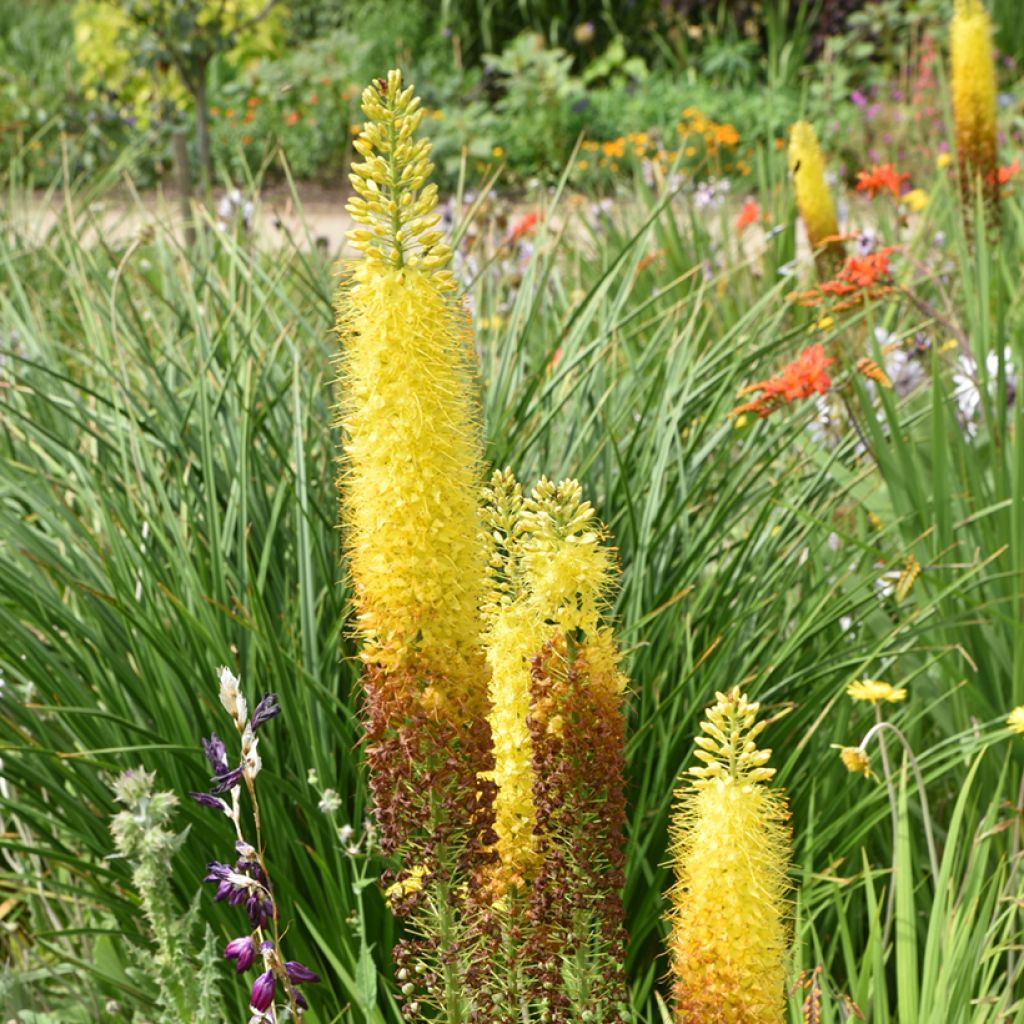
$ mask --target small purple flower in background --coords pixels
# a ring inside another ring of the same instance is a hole
[[[299,962],[295,961],[286,961],[284,966],[287,974],[293,984],[299,984],[304,982],[315,983],[321,980],[317,974]]]
[[[236,959],[236,973],[242,973],[250,967],[255,961],[257,953],[256,945],[251,936],[237,938],[229,942],[225,948],[224,953],[225,959]]]
[[[859,90],[854,90],[850,95],[850,100],[858,107],[863,110],[868,106],[868,98],[864,93]]]
[[[241,780],[243,773],[243,768],[240,766],[233,769],[226,769],[220,773],[214,775],[211,780],[213,784],[212,789],[212,794],[218,794],[226,792],[237,786]]]
[[[210,765],[212,772],[216,775],[222,774],[228,770],[228,765],[225,744],[214,731],[209,738],[201,741],[205,755]]]
[[[214,860],[208,863],[204,881],[215,883],[214,901],[224,901],[230,906],[243,906],[253,933],[231,940],[224,949],[224,958],[235,961],[236,974],[244,973],[261,956],[264,968],[251,987],[250,1008],[253,1014],[250,1024],[279,1020],[278,1013],[289,1010],[297,1019],[308,1003],[296,989],[297,984],[321,980],[315,972],[297,961],[285,961],[278,947],[279,927],[272,886],[265,867],[258,801],[254,784],[261,767],[256,731],[282,712],[275,693],[267,693],[257,703],[250,717],[239,679],[228,668],[220,668],[220,702],[232,718],[240,740],[240,761],[232,768],[225,744],[215,732],[202,741],[203,751],[213,773],[211,793],[191,793],[199,804],[223,811],[232,822],[236,835],[234,864]],[[245,840],[241,804],[247,794],[252,803],[252,827],[255,831],[255,843]],[[215,794],[231,791],[230,804]],[[279,993],[281,1006],[274,1005]],[[274,941],[266,937],[268,929]]]
[[[204,806],[219,810],[230,816],[231,810],[227,803],[219,797],[206,793],[193,791],[188,795],[198,803]]]
[[[276,988],[276,980],[272,971],[268,970],[258,976],[253,985],[250,1000],[250,1006],[254,1011],[263,1012],[267,1011],[272,1004]]]
[[[280,714],[281,711],[276,693],[268,693],[258,702],[252,716],[251,727],[254,732],[268,721]]]

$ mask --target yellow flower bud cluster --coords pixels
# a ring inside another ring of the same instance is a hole
[[[401,71],[391,70],[386,79],[377,80],[362,93],[362,108],[367,120],[353,145],[363,160],[353,165],[350,180],[356,193],[349,201],[346,208],[359,226],[348,232],[348,240],[369,259],[363,273],[380,264],[393,268],[418,268],[435,271],[439,286],[448,291],[455,286],[451,273],[445,269],[451,258],[451,251],[438,227],[437,186],[427,181],[432,171],[430,140],[414,137],[424,113],[411,85],[403,89]]]
[[[756,741],[765,723],[757,721],[758,703],[750,703],[737,687],[728,694],[717,693],[717,703],[707,712],[697,744],[702,766],[690,769],[691,785],[677,792],[678,802],[670,828],[670,847],[677,879],[670,893],[670,947],[675,1021],[680,1024],[782,1024],[785,1009],[786,901],[789,848],[788,813],[784,797],[766,785],[775,771],[765,766],[771,751],[758,749]]]

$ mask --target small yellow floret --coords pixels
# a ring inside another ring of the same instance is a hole
[[[901,202],[913,212],[920,212],[929,204],[929,197],[927,192],[922,189],[919,188],[911,190],[901,197]]]
[[[1013,732],[1020,734],[1024,734],[1024,704],[1013,709],[1008,716],[1006,724]]]
[[[840,752],[840,758],[849,772],[862,774],[869,778],[873,777],[869,756],[862,747],[841,747]]]
[[[875,703],[882,701],[896,703],[904,701],[907,696],[907,690],[903,688],[897,688],[885,681],[865,679],[851,682],[845,690],[850,699]]]

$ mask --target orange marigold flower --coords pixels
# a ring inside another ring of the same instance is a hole
[[[286,125],[293,126],[298,123],[301,118],[301,114],[297,111],[291,111],[286,115],[285,120]]]
[[[761,213],[760,207],[756,200],[748,197],[736,219],[736,228],[738,232],[742,232],[746,227],[757,222],[760,219]]]
[[[869,171],[863,170],[858,172],[857,190],[867,192],[872,199],[880,192],[889,190],[895,198],[899,198],[904,181],[908,181],[910,177],[909,172],[897,172],[892,163],[881,165],[872,165]]]
[[[755,398],[734,408],[729,415],[739,415],[746,412],[755,412],[763,418],[782,405],[816,394],[825,394],[831,386],[831,380],[826,369],[835,361],[826,355],[822,344],[818,343],[809,346],[793,361],[785,365],[779,373],[765,380],[753,383],[741,389],[740,396],[761,392]]]
[[[732,147],[737,145],[740,140],[740,136],[734,125],[727,123],[714,125],[714,131],[715,141],[719,144]]]
[[[257,96],[251,96],[246,99],[246,104],[248,108],[252,109],[258,106],[260,101]]]

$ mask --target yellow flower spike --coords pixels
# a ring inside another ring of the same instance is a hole
[[[410,87],[403,89],[400,72],[393,71],[363,92],[364,126],[356,146],[364,160],[352,166],[355,195],[348,206],[356,225],[348,237],[363,256],[349,270],[338,297],[338,330],[343,347],[338,417],[345,450],[338,482],[342,493],[342,516],[364,661],[390,671],[433,676],[433,708],[453,699],[471,713],[484,714],[486,669],[479,643],[478,611],[484,588],[484,553],[479,534],[478,496],[482,453],[468,315],[449,295],[454,283],[445,266],[451,254],[436,230],[436,187],[422,183],[431,170],[429,141],[414,138],[422,113]]]
[[[689,770],[690,786],[677,790],[677,803],[670,829],[670,849],[677,879],[670,892],[670,942],[675,1024],[783,1024],[785,1008],[785,962],[789,939],[785,919],[790,836],[785,798],[767,784],[775,772],[766,765],[771,751],[758,749],[755,741],[766,723],[757,721],[758,703],[750,703],[737,687],[728,694],[717,693],[717,703],[707,711],[696,755],[703,765]]]
[[[612,553],[603,543],[603,530],[576,480],[555,484],[543,478],[526,498],[511,471],[495,472],[484,494],[483,518],[486,531],[490,585],[483,606],[483,641],[490,670],[490,723],[496,767],[483,775],[496,783],[495,829],[502,874],[499,890],[535,876],[542,862],[536,832],[534,750],[530,732],[533,661],[553,636],[582,637],[593,679],[612,680],[618,697],[625,685],[617,667],[618,655],[609,629],[598,624],[612,576]]]
[[[997,93],[996,74],[993,56],[992,26],[989,14],[981,0],[956,0],[950,26],[951,88],[961,182],[966,199],[973,196],[975,178],[980,175],[989,195],[994,199],[995,175],[997,167],[997,132],[996,123]]]
[[[1006,722],[1007,726],[1014,732],[1020,734],[1024,734],[1024,704],[1013,709],[1008,716]]]
[[[843,244],[838,240],[839,230],[835,204],[825,178],[825,163],[814,128],[807,121],[798,121],[791,126],[789,146],[789,169],[793,179],[797,204],[811,247],[814,251],[820,275],[829,276],[840,267],[846,253]]]
[[[897,688],[885,681],[864,679],[853,681],[847,686],[846,693],[853,700],[869,702],[875,704],[883,701],[891,703],[898,703],[904,701],[907,696],[907,688]]]

